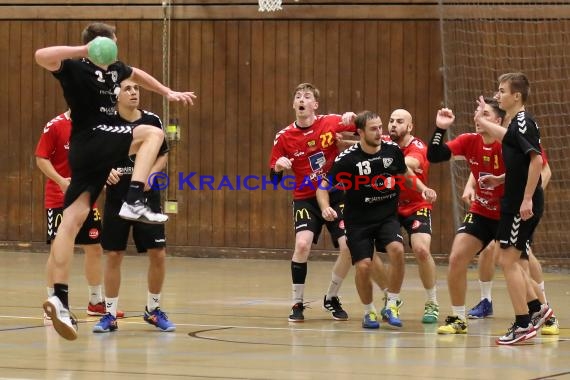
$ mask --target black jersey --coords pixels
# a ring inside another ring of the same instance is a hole
[[[113,167],[117,170],[122,173],[119,181],[117,184],[106,187],[106,202],[114,204],[120,208],[121,205],[128,191],[133,171],[135,156],[130,156],[126,155]],[[163,126],[160,118],[155,114],[149,111],[141,110],[141,118],[133,122],[128,122],[120,118],[125,124],[135,125],[135,130],[137,125],[152,125],[163,130]],[[160,195],[158,190],[153,190],[151,189],[148,195],[149,206],[155,211],[158,207],[160,210]],[[163,142],[159,152],[159,156],[166,154],[169,149],[165,139]]]
[[[71,139],[74,140],[74,135],[98,125],[116,125],[116,115],[115,106],[120,88],[120,82],[132,75],[132,68],[120,61],[110,64],[106,70],[94,64],[86,58],[80,59],[67,59],[62,61],[60,69],[52,74],[59,80],[63,90],[63,94],[70,109],[73,128]]]
[[[506,213],[518,214],[521,206],[528,177],[528,172],[530,161],[530,152],[541,154],[539,129],[537,124],[533,119],[531,115],[524,111],[520,111],[511,121],[502,142],[502,153],[506,171],[504,188],[505,192],[501,202],[501,212]],[[533,196],[533,213],[537,215],[541,214],[544,206],[543,193],[540,178]]]
[[[398,198],[404,177],[400,175],[407,171],[403,153],[396,143],[382,141],[380,150],[372,155],[364,152],[358,143],[339,154],[327,176],[334,185],[345,190],[345,198],[344,219],[346,224],[361,225],[378,222],[397,213]]]

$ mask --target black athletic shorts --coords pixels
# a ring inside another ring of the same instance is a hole
[[[90,212],[75,239],[75,245],[91,245],[100,243],[101,236],[101,216],[97,208],[93,208]],[[63,215],[63,208],[51,208],[46,209],[47,225],[46,243],[51,245],[51,241],[54,240]]]
[[[398,215],[398,217],[400,224],[406,231],[410,240],[409,244],[411,247],[411,235],[415,233],[425,233],[430,235],[432,234],[431,221],[431,210],[427,208],[423,208],[418,210],[412,214],[406,217]]]
[[[165,224],[148,224],[140,222],[126,220],[118,216],[121,205],[120,203],[114,204],[106,203],[104,211],[103,224],[104,227],[101,241],[103,249],[111,251],[122,251],[126,250],[129,234],[131,227],[133,232],[133,239],[138,252],[143,253],[150,249],[156,249],[166,247],[165,228]]]
[[[400,225],[397,216],[389,217],[378,223],[366,225],[347,226],[346,232],[347,240],[347,244],[350,250],[353,265],[357,262],[364,259],[373,257],[374,250],[381,252],[386,252],[386,246],[394,241],[403,243],[403,238],[400,232]]]
[[[65,207],[70,206],[83,192],[90,192],[90,204],[94,203],[104,186],[110,171],[114,165],[128,155],[133,138],[132,133],[133,126],[118,119],[112,121],[117,125],[102,125],[96,126],[90,130],[83,130],[76,136],[72,135],[69,156],[69,162],[72,173],[70,184],[65,194]]]
[[[317,244],[323,226],[325,224],[331,236],[332,242],[335,248],[339,248],[338,239],[345,235],[343,215],[344,201],[344,195],[342,191],[333,191],[329,193],[331,207],[337,212],[338,218],[331,222],[327,222],[322,216],[322,213],[318,204],[316,197],[300,200],[293,200],[293,213],[295,233],[306,230],[314,232],[313,244]]]
[[[493,219],[474,213],[469,212],[465,216],[462,225],[457,229],[456,233],[465,233],[473,236],[482,242],[482,249],[477,253],[480,253],[490,242],[494,240],[497,234],[499,222],[498,220]]]
[[[540,221],[541,217],[536,215],[525,221],[521,219],[520,214],[506,214],[501,213],[496,239],[500,244],[501,248],[505,249],[513,245],[517,250],[521,251],[521,258],[528,259],[528,250],[533,237],[534,232]]]

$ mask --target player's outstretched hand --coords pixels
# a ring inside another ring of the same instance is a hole
[[[475,197],[476,193],[475,188],[472,186],[466,186],[463,193],[462,198],[463,202],[469,207],[474,200],[475,202]]]
[[[182,102],[186,105],[191,104],[189,105],[194,105],[193,101],[197,96],[193,93],[195,92],[184,92],[170,91],[166,96],[169,101],[177,101]]]
[[[292,165],[292,163],[294,159],[290,159],[284,156],[283,156],[278,159],[277,160],[275,164],[275,171],[279,172],[284,170],[286,169],[287,170],[291,169]]]
[[[333,221],[337,218],[337,214],[335,210],[331,207],[329,206],[322,211],[322,215],[325,220],[328,221]]]
[[[504,177],[487,174],[489,175],[484,175],[479,178],[478,181],[479,185],[481,189],[487,189],[491,190],[498,186],[502,184],[503,182]]]
[[[113,185],[117,184],[120,180],[122,173],[115,169],[111,169],[107,181],[106,180],[107,185]]]
[[[486,104],[483,96],[479,96],[476,103],[477,103],[477,108],[474,116],[474,120],[476,123],[480,120],[479,119],[483,117],[485,106]]]
[[[436,124],[438,128],[443,129],[447,129],[452,125],[455,120],[455,115],[454,115],[452,110],[447,108],[441,108],[443,109],[438,110],[436,118]]]
[[[437,194],[436,191],[430,188],[427,188],[422,191],[422,197],[428,201],[428,202],[433,203],[435,202],[437,198]]]
[[[349,125],[353,124],[357,116],[354,112],[347,112],[343,114],[341,118],[341,122],[338,124],[345,125]]]

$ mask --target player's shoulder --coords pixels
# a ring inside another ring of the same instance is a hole
[[[347,159],[353,156],[359,152],[360,150],[360,143],[356,143],[339,153],[335,159],[335,163],[343,159]]]
[[[413,135],[408,146],[412,150],[414,150],[419,151],[417,150],[423,151],[427,151],[427,146],[423,140]]]
[[[43,129],[43,133],[48,133],[49,131],[53,131],[58,129],[60,128],[64,128],[68,126],[71,126],[71,121],[68,116],[64,113],[56,116],[46,123]]]
[[[538,128],[538,125],[533,115],[529,113],[529,112],[525,110],[520,110],[511,121],[509,127],[516,129],[520,132],[525,133],[529,127],[534,128]]]
[[[381,145],[383,149],[398,150],[399,152],[400,148],[399,145],[391,140],[386,140],[382,139],[381,141]]]
[[[316,115],[315,120],[312,126],[313,128],[318,127],[326,126],[327,127],[333,126],[334,127],[338,125],[342,119],[342,116],[337,114],[328,114],[324,115]]]
[[[480,134],[472,132],[467,132],[469,133],[464,133],[457,136],[455,140],[456,140],[462,143],[470,143],[480,141],[482,141],[482,137]]]
[[[294,123],[291,123],[286,127],[277,132],[274,139],[274,145],[276,145],[280,139],[281,139],[293,133],[296,129]]]
[[[162,128],[162,121],[160,117],[156,114],[150,111],[146,110],[141,110],[142,118],[144,122],[153,123],[151,124]]]

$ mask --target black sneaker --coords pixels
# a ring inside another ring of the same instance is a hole
[[[333,297],[328,301],[325,294],[323,304],[323,308],[332,313],[333,319],[340,321],[344,321],[348,320],[348,314],[343,309],[340,302],[339,297]]]
[[[303,311],[305,307],[302,302],[301,304],[300,302],[293,305],[291,314],[289,315],[288,320],[290,322],[304,322],[304,318]]]

